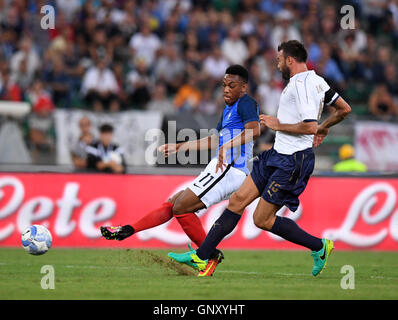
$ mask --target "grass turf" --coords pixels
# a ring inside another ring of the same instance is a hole
[[[167,251],[155,250],[107,249],[65,249],[55,248],[42,256],[31,256],[21,248],[0,248],[0,299],[262,299],[398,299],[398,252],[334,251],[329,259],[327,268],[317,277],[311,276],[312,260],[307,251],[225,251],[226,260],[218,267],[214,276],[207,278],[198,278],[191,268],[177,264],[167,258]],[[40,272],[42,265],[52,265],[55,270],[55,290],[41,290],[40,281],[43,276]],[[340,272],[342,265],[352,265],[355,269],[355,290],[344,290],[339,286],[343,276]]]

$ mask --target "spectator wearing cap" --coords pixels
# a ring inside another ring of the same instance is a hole
[[[41,95],[36,101],[33,105],[33,111],[28,117],[27,123],[29,130],[29,136],[30,142],[32,146],[33,152],[33,159],[37,159],[37,156],[41,153],[47,153],[54,148],[54,122],[52,114],[55,108],[49,96],[45,95]]]
[[[104,124],[100,126],[99,131],[100,133],[99,140],[92,143],[86,148],[87,152],[87,168],[95,171],[107,173],[125,173],[126,167],[122,149],[116,144],[112,142],[113,138],[113,126],[109,124]]]
[[[355,150],[352,145],[348,144],[345,144],[339,148],[339,154],[340,162],[334,165],[333,170],[335,172],[366,172],[367,170],[367,166],[363,163],[358,160],[355,159]]]

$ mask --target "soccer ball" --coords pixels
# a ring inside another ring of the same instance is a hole
[[[47,252],[50,248],[52,244],[52,238],[51,234],[47,228],[41,225],[32,225],[24,230],[21,237],[22,245],[25,250],[29,253],[33,255],[41,255]]]

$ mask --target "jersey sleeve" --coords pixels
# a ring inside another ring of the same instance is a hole
[[[324,101],[326,105],[333,105],[335,101],[339,98],[340,95],[332,89],[330,87],[329,90],[325,92],[325,97]]]
[[[315,103],[314,95],[310,94],[310,89],[316,90],[316,88],[310,88],[311,85],[309,80],[306,78],[302,79],[296,79],[294,84],[295,86],[295,92],[296,104],[302,121],[304,122],[317,121],[318,119],[319,105],[318,107],[316,101]]]
[[[219,133],[222,129],[223,115],[224,111],[221,115],[220,119],[217,125],[216,129]]]
[[[246,99],[242,101],[240,101],[238,106],[237,111],[242,120],[243,124],[254,121],[259,121],[259,109],[257,104],[254,100],[250,99]]]

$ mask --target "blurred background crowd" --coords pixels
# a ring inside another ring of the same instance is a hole
[[[249,91],[259,102],[261,113],[276,115],[280,94],[285,84],[276,68],[276,46],[283,41],[296,38],[304,43],[309,53],[308,66],[326,79],[353,107],[353,121],[358,118],[368,118],[396,122],[398,118],[398,0],[353,0],[337,1],[301,0],[57,0],[50,1],[31,0],[0,0],[0,100],[29,102],[33,109],[23,122],[23,136],[31,153],[56,149],[53,113],[56,109],[82,109],[100,113],[133,110],[149,110],[160,111],[171,119],[200,115],[218,119],[223,107],[221,80],[228,65],[237,63],[246,66],[250,73]],[[347,4],[355,7],[355,29],[342,29],[340,8]],[[48,4],[55,8],[55,29],[43,30],[40,23],[43,16],[39,9]],[[273,140],[269,132],[258,143],[258,148],[265,148]],[[337,143],[351,143],[344,132]]]

